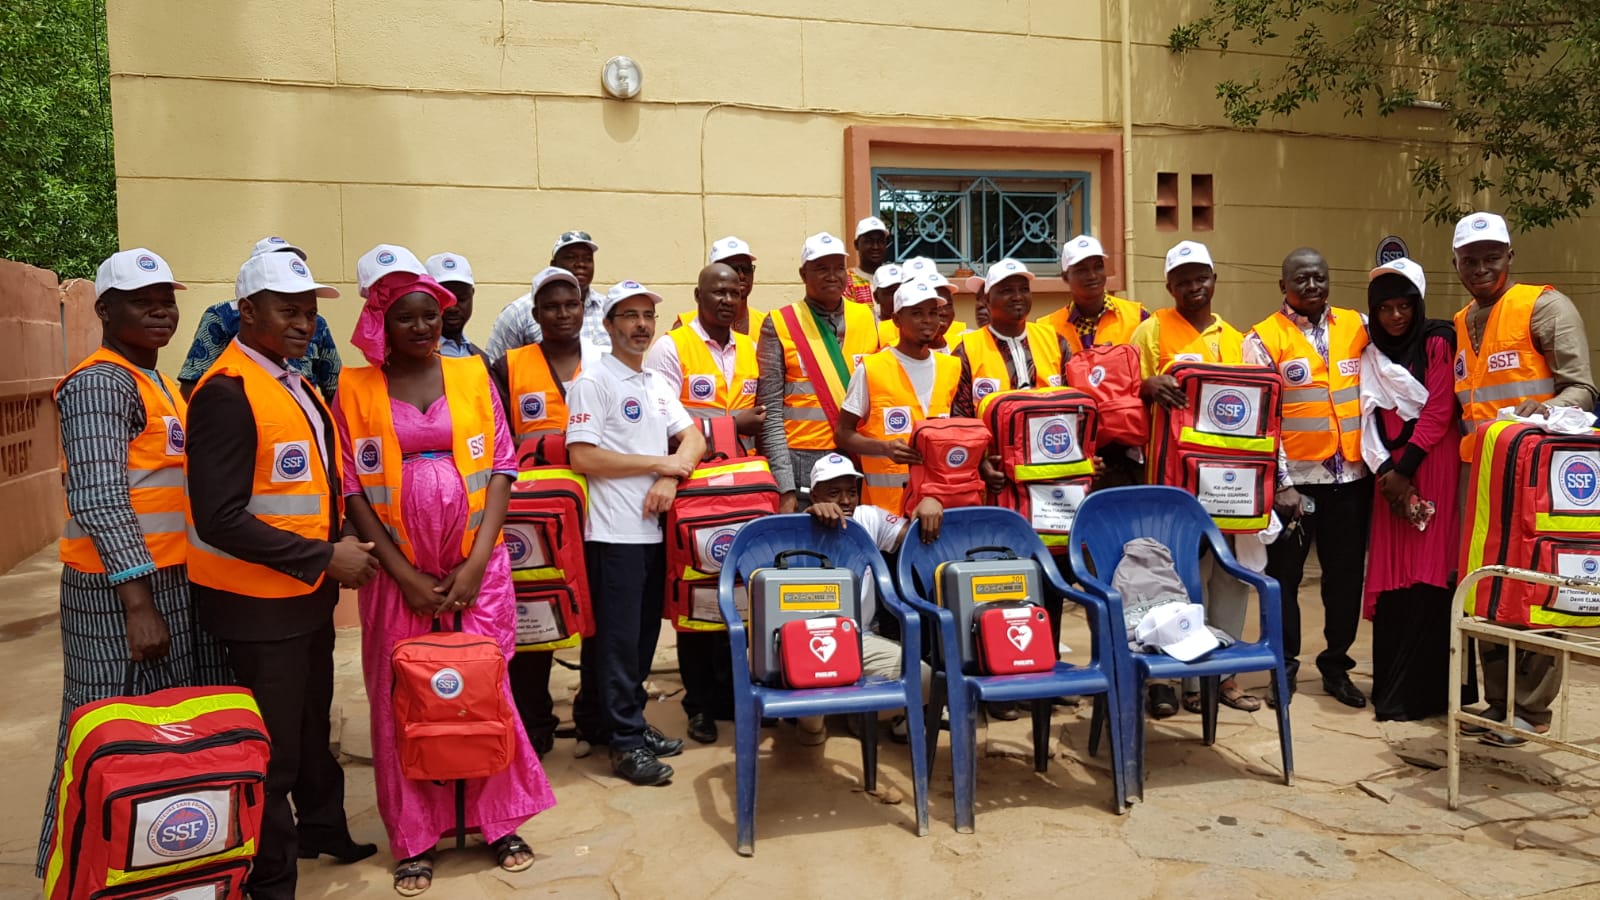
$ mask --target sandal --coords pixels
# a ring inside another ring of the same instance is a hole
[[[521,872],[531,867],[535,861],[532,848],[519,836],[513,833],[502,837],[491,843],[490,847],[496,856],[497,864],[504,870],[508,872]],[[527,853],[529,858],[519,863],[507,864],[512,857]]]
[[[403,897],[416,897],[427,891],[431,886],[433,875],[433,861],[431,851],[399,861],[394,871],[394,890]],[[427,879],[427,884],[422,887],[403,887],[401,882],[408,879]]]
[[[1231,708],[1247,712],[1254,712],[1261,709],[1262,704],[1260,699],[1252,695],[1247,694],[1234,682],[1225,682],[1221,685],[1219,697],[1221,703]]]
[[[1182,698],[1182,708],[1189,713],[1198,714],[1202,713],[1203,707],[1201,696],[1198,692],[1185,692]]]
[[[1527,739],[1511,732],[1492,729],[1488,729],[1478,735],[1479,742],[1489,745],[1510,748],[1519,747],[1528,743]],[[1540,734],[1548,733],[1549,724],[1532,725],[1520,716],[1514,718],[1513,723],[1514,727]]]
[[[1164,719],[1175,715],[1177,711],[1177,698],[1175,689],[1169,684],[1158,684],[1147,685],[1147,698],[1146,705],[1149,716],[1154,719]]]

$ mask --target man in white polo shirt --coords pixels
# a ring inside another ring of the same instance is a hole
[[[659,760],[682,753],[682,740],[669,739],[645,721],[644,708],[648,698],[643,686],[659,635],[666,562],[662,518],[673,501],[678,483],[691,473],[705,451],[705,441],[676,395],[642,365],[655,333],[656,308],[662,298],[635,281],[624,281],[610,288],[601,313],[612,346],[597,365],[583,369],[568,394],[567,446],[571,467],[588,478],[589,500],[585,553],[596,624],[595,638],[582,642],[580,698],[574,709],[575,724],[590,743],[609,742],[613,772],[636,785],[659,785],[671,780],[673,769]],[[675,453],[668,450],[673,438],[679,440]]]

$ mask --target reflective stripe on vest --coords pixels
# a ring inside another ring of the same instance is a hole
[[[1329,359],[1327,363],[1299,327],[1280,310],[1256,325],[1254,331],[1285,382],[1282,398],[1282,437],[1286,458],[1298,461],[1323,461],[1337,455],[1350,462],[1361,462],[1359,362],[1369,337],[1365,326],[1356,310],[1331,308],[1326,312]]]
[[[1145,316],[1145,308],[1139,303],[1118,298],[1107,294],[1104,299],[1105,305],[1096,326],[1093,346],[1105,346],[1129,343],[1132,333]],[[1071,353],[1081,352],[1085,347],[1076,325],[1070,321],[1074,303],[1069,299],[1067,305],[1041,320],[1067,341]]]
[[[394,426],[387,383],[381,368],[368,366],[343,371],[338,397],[354,459],[354,470],[366,499],[392,539],[414,563],[414,551],[406,533],[402,511],[403,456]],[[470,358],[441,358],[444,394],[450,413],[452,432],[451,456],[467,495],[469,515],[460,546],[463,557],[470,555],[484,514],[495,458],[494,400],[487,374],[482,364]]]
[[[759,376],[755,344],[748,336],[730,331],[735,348],[734,373],[731,387],[703,337],[693,327],[686,325],[672,330],[666,335],[675,345],[681,375],[680,400],[686,411],[694,418],[711,418],[754,407]]]
[[[1176,309],[1164,308],[1155,311],[1151,316],[1157,321],[1158,337],[1158,357],[1156,371],[1164,373],[1175,363],[1188,361],[1232,365],[1242,365],[1243,334],[1219,317],[1215,318],[1218,330],[1209,329],[1203,336]]]
[[[1018,389],[1009,376],[1007,365],[1011,351],[1000,349],[998,339],[985,327],[963,335],[959,344],[967,360],[972,379],[972,397],[975,408],[988,394]],[[1046,323],[1033,322],[1026,325],[1027,354],[1033,362],[1038,383],[1029,385],[1034,388],[1058,387],[1064,383],[1062,376],[1063,360],[1056,332]]]
[[[145,421],[144,429],[129,442],[127,457],[128,496],[152,563],[159,569],[183,564],[187,557],[184,516],[187,502],[184,493],[184,459],[186,406],[177,384],[159,372],[160,384],[115,351],[99,347],[56,385],[56,395],[71,377],[91,366],[104,364],[117,366],[130,374],[139,392]],[[62,564],[84,573],[105,573],[105,567],[90,535],[72,515],[69,505],[58,548]]]
[[[821,403],[817,398],[814,382],[819,377],[837,404],[843,402],[848,382],[839,380],[826,347],[819,336],[791,334],[783,317],[775,313],[769,316],[784,353],[785,384],[783,413],[788,447],[799,450],[832,450],[835,446],[834,436]],[[840,346],[846,365],[853,367],[857,359],[879,351],[879,345],[875,318],[867,306],[847,301],[842,306],[845,319],[845,335]],[[806,340],[824,372],[805,373],[796,345],[796,340]],[[803,299],[794,305],[803,331],[810,330],[811,311]]]
[[[1473,349],[1466,318],[1473,305],[1469,303],[1454,316],[1458,348],[1454,368],[1456,394],[1462,409],[1461,432],[1470,436],[1480,426],[1495,419],[1500,408],[1516,406],[1527,400],[1547,401],[1555,396],[1554,374],[1547,361],[1535,346],[1531,332],[1531,319],[1537,300],[1551,286],[1519,284],[1506,291],[1489,311],[1479,348]],[[1470,461],[1477,445],[1476,439],[1461,441],[1460,452],[1462,461]]]
[[[529,439],[565,433],[568,410],[561,388],[554,378],[541,346],[532,344],[508,351],[505,358],[511,419],[508,425],[518,446]],[[580,364],[574,378],[582,371]]]
[[[242,351],[237,343],[230,343],[195,388],[198,392],[215,376],[240,379],[256,426],[256,447],[251,498],[245,509],[265,524],[310,540],[327,541],[342,498],[328,481],[328,465],[319,448],[316,428],[287,388]],[[192,510],[188,508],[189,579],[197,585],[264,598],[301,597],[314,591],[327,576],[320,573],[312,584],[265,566],[240,560],[204,541],[195,528]],[[301,377],[300,386],[324,414],[328,412],[318,392]],[[336,429],[327,434],[328,452],[337,460],[340,446]]]
[[[861,363],[867,380],[868,408],[857,424],[858,432],[876,440],[903,440],[909,443],[915,425],[925,419],[948,416],[961,375],[961,365],[954,357],[937,353],[931,354],[936,370],[927,413],[923,411],[915,390],[894,350],[884,349],[865,357]],[[909,476],[908,466],[894,463],[885,456],[863,456],[860,463],[865,480],[861,502],[879,506],[894,514],[900,515]]]

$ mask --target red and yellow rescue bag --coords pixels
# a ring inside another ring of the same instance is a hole
[[[979,463],[993,441],[989,429],[979,419],[944,417],[918,421],[913,428],[909,446],[922,455],[923,463],[908,466],[909,480],[902,512],[909,517],[924,497],[935,497],[946,508],[983,505],[985,488],[979,473]]]
[[[1505,565],[1572,577],[1600,579],[1600,431],[1579,435],[1552,434],[1514,421],[1493,421],[1478,431],[1482,439],[1472,462],[1468,485],[1467,524],[1462,530],[1461,575],[1487,565]],[[1480,581],[1465,598],[1465,612],[1500,623],[1531,626],[1600,627],[1600,594],[1497,579]]]
[[[1224,533],[1256,533],[1268,527],[1275,495],[1277,454],[1281,432],[1281,378],[1274,368],[1183,362],[1168,369],[1184,393],[1188,406],[1177,411],[1155,404],[1149,460],[1149,483],[1181,487],[1195,495]]]
[[[1092,346],[1073,354],[1065,367],[1065,375],[1068,385],[1089,395],[1096,401],[1098,420],[1097,442],[1102,445],[1117,444],[1129,447],[1144,447],[1150,437],[1150,421],[1147,408],[1140,396],[1142,380],[1138,351],[1131,344]]]
[[[258,846],[270,742],[253,696],[244,689],[173,688],[142,696],[114,698],[81,706],[71,715],[43,893],[49,900],[85,900],[92,898],[238,897]]]
[[[487,777],[507,769],[515,756],[517,723],[507,693],[507,665],[498,643],[489,637],[459,631],[460,615],[456,617],[457,632],[436,631],[396,642],[391,652],[395,730],[402,773],[411,780],[454,781]]]
[[[502,535],[509,559],[517,606],[517,651],[546,651],[577,646],[582,638],[594,635],[594,623],[583,546],[588,493],[584,477],[564,467],[545,466],[522,470],[513,486]]]
[[[992,434],[994,451],[999,455],[1006,478],[1014,482],[1038,482],[1092,476],[1098,429],[1098,411],[1094,399],[1084,392],[1070,388],[1042,388],[997,392],[985,396],[979,405],[979,415]]]
[[[668,576],[662,614],[677,631],[722,631],[726,627],[717,605],[718,578],[736,533],[748,521],[777,513],[781,496],[765,458],[753,457],[734,460],[717,460],[700,466],[680,485],[666,519],[667,563]],[[745,603],[740,612],[748,611]]]

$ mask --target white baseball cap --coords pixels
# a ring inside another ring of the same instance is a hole
[[[1106,255],[1103,247],[1097,239],[1088,235],[1079,235],[1064,244],[1062,250],[1061,264],[1064,269],[1091,257],[1098,256],[1102,257]]]
[[[889,229],[885,222],[879,218],[874,216],[869,216],[858,221],[855,230],[855,237],[858,238],[865,234],[877,231],[888,233]]]
[[[552,247],[551,254],[552,258],[565,247],[577,244],[587,245],[592,251],[599,251],[599,246],[586,231],[578,230],[568,230],[559,235]]]
[[[264,253],[250,257],[241,267],[236,280],[236,291],[240,298],[246,298],[266,290],[287,294],[314,292],[317,297],[327,299],[337,298],[340,294],[337,289],[315,281],[306,263],[293,254]]]
[[[464,256],[450,252],[442,252],[429,257],[425,262],[425,267],[428,274],[440,283],[453,282],[476,285],[470,263]]]
[[[1136,638],[1139,643],[1158,647],[1163,653],[1185,662],[1191,662],[1218,648],[1221,641],[1206,627],[1203,605],[1194,603],[1164,603],[1148,611],[1136,626]]]
[[[1005,279],[1020,275],[1025,277],[1031,283],[1035,277],[1024,264],[1014,259],[1005,258],[990,266],[983,279],[983,285],[986,291],[993,290],[995,286]]]
[[[359,295],[365,298],[373,284],[384,276],[396,272],[404,272],[417,275],[426,274],[427,270],[423,264],[411,251],[398,245],[378,244],[360,257],[357,262],[357,282]]]
[[[1414,261],[1408,258],[1398,258],[1376,268],[1369,273],[1369,281],[1377,278],[1384,274],[1398,274],[1410,280],[1418,290],[1419,295],[1425,297],[1426,291],[1426,279],[1422,267]]]
[[[136,248],[115,253],[104,260],[98,268],[95,283],[95,291],[97,299],[110,289],[135,290],[152,284],[171,284],[175,290],[186,290],[186,286],[176,280],[167,262],[159,255],[145,248]]]
[[[920,279],[913,281],[906,281],[898,287],[894,295],[894,310],[895,314],[908,307],[919,305],[930,300],[942,302],[943,298],[939,295],[935,286],[927,280]]]
[[[251,255],[285,251],[295,252],[304,259],[307,255],[303,249],[289,242],[285,238],[278,236],[268,236],[260,239],[253,246]]]
[[[873,273],[872,286],[875,290],[898,286],[906,281],[906,276],[900,266],[886,263],[882,265]]]
[[[1207,247],[1202,243],[1184,240],[1178,243],[1166,253],[1164,274],[1169,274],[1179,266],[1194,263],[1202,264],[1214,269],[1214,263]]]
[[[849,458],[837,453],[828,453],[816,461],[812,468],[810,478],[810,487],[814,489],[823,482],[846,476],[861,477],[860,473]]]
[[[756,259],[749,244],[740,238],[731,235],[719,239],[713,243],[708,255],[708,264],[720,262],[726,259],[737,256],[749,256],[752,261]]]
[[[809,237],[805,240],[802,251],[801,261],[802,265],[811,261],[829,256],[838,255],[842,256],[847,254],[844,244],[837,238],[827,232],[820,232]]]
[[[535,296],[545,286],[553,282],[564,282],[570,284],[581,293],[582,288],[576,276],[564,268],[550,266],[543,269],[533,277],[530,296]]]
[[[640,283],[632,280],[626,280],[613,285],[608,291],[602,306],[602,316],[608,316],[614,307],[626,299],[637,296],[649,296],[655,304],[659,304],[663,301],[660,295],[650,290]]]
[[[1452,245],[1452,249],[1458,249],[1468,244],[1483,241],[1492,241],[1510,245],[1511,240],[1507,223],[1503,217],[1494,213],[1475,212],[1459,220],[1455,227]]]
[[[930,257],[920,256],[910,258],[900,264],[904,278],[908,280],[914,278],[926,278],[938,273],[937,264]]]

